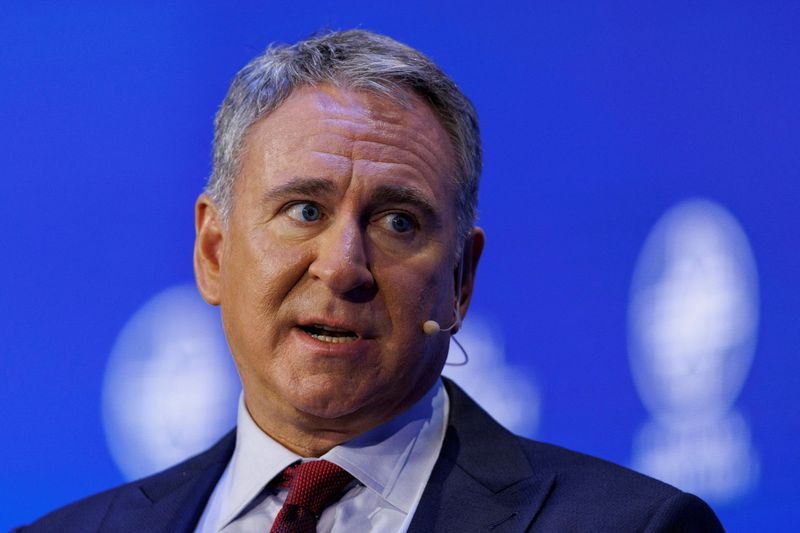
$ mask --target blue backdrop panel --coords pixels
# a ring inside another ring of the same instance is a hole
[[[0,211],[3,249],[0,329],[3,425],[0,530],[25,522],[57,506],[157,468],[207,444],[232,424],[238,387],[218,325],[218,315],[192,291],[193,203],[208,174],[213,116],[235,71],[271,41],[295,41],[318,29],[360,27],[386,33],[431,55],[473,99],[481,117],[485,157],[479,218],[489,237],[473,306],[461,335],[472,361],[447,370],[507,425],[522,433],[643,470],[707,498],[730,531],[790,529],[800,521],[797,499],[800,384],[800,248],[797,244],[800,201],[800,5],[796,2],[572,2],[568,3],[336,2],[311,1],[282,4],[266,2],[107,3],[6,2],[0,21]]]

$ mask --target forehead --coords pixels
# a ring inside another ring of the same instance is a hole
[[[423,181],[448,189],[455,170],[455,155],[450,138],[429,106],[418,95],[407,92],[398,99],[369,92],[345,89],[328,85],[297,88],[278,108],[252,126],[246,138],[241,170],[243,175],[262,172],[273,177],[287,173],[306,173],[310,177],[366,176]]]

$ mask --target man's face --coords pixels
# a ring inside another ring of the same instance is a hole
[[[449,334],[425,336],[420,325],[431,318],[446,326],[453,322],[460,249],[455,228],[454,154],[450,140],[429,107],[414,95],[406,107],[378,95],[321,86],[297,89],[279,108],[253,126],[248,133],[227,227],[220,228],[213,205],[203,196],[198,202],[196,266],[201,290],[208,301],[220,304],[225,331],[243,383],[248,409],[262,428],[273,430],[281,425],[324,427],[363,431],[402,411],[424,394],[439,376],[447,352]],[[474,270],[483,236],[476,230],[468,240],[462,311],[466,311]]]

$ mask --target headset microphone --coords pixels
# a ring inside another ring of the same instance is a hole
[[[428,320],[422,324],[422,328],[425,334],[430,335],[434,335],[442,331],[450,331],[459,326],[460,326],[460,319],[458,309],[455,309],[455,320],[452,325],[446,328],[442,328],[438,322],[434,320]]]
[[[456,289],[457,293],[454,308],[455,321],[448,328],[442,328],[438,322],[434,320],[427,320],[422,324],[422,328],[425,334],[431,336],[443,331],[450,331],[461,326],[461,319],[459,307],[461,299],[461,288],[463,272],[463,264],[459,262],[458,268],[457,285]]]
[[[425,334],[431,336],[439,333],[443,331],[450,331],[460,326],[461,322],[460,314],[457,306],[455,309],[455,320],[452,325],[447,328],[442,329],[439,323],[433,320],[427,320],[422,324],[422,328]],[[459,363],[445,363],[451,366],[462,366],[467,364],[469,360],[469,357],[465,349],[454,335],[449,338],[458,346],[464,356],[464,360]]]
[[[422,328],[425,334],[429,335],[433,335],[441,331],[439,323],[433,320],[429,320],[423,323]]]
[[[427,335],[432,336],[443,331],[451,331],[461,326],[461,318],[459,306],[461,299],[461,287],[463,271],[462,269],[463,265],[459,263],[457,292],[454,310],[454,321],[448,328],[441,328],[440,324],[436,321],[431,319],[426,321],[422,324],[422,330]],[[463,366],[469,361],[469,357],[461,343],[452,335],[451,340],[455,342],[458,347],[462,352],[464,356],[464,361],[460,363],[450,364],[452,366]]]

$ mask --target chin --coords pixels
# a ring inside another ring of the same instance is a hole
[[[354,386],[352,375],[346,378],[326,376],[316,376],[299,381],[297,385],[287,392],[292,399],[293,406],[299,411],[318,418],[327,419],[336,419],[346,417],[360,410],[372,399],[374,400],[377,392],[372,387],[364,391],[363,381],[357,383],[362,386]]]

